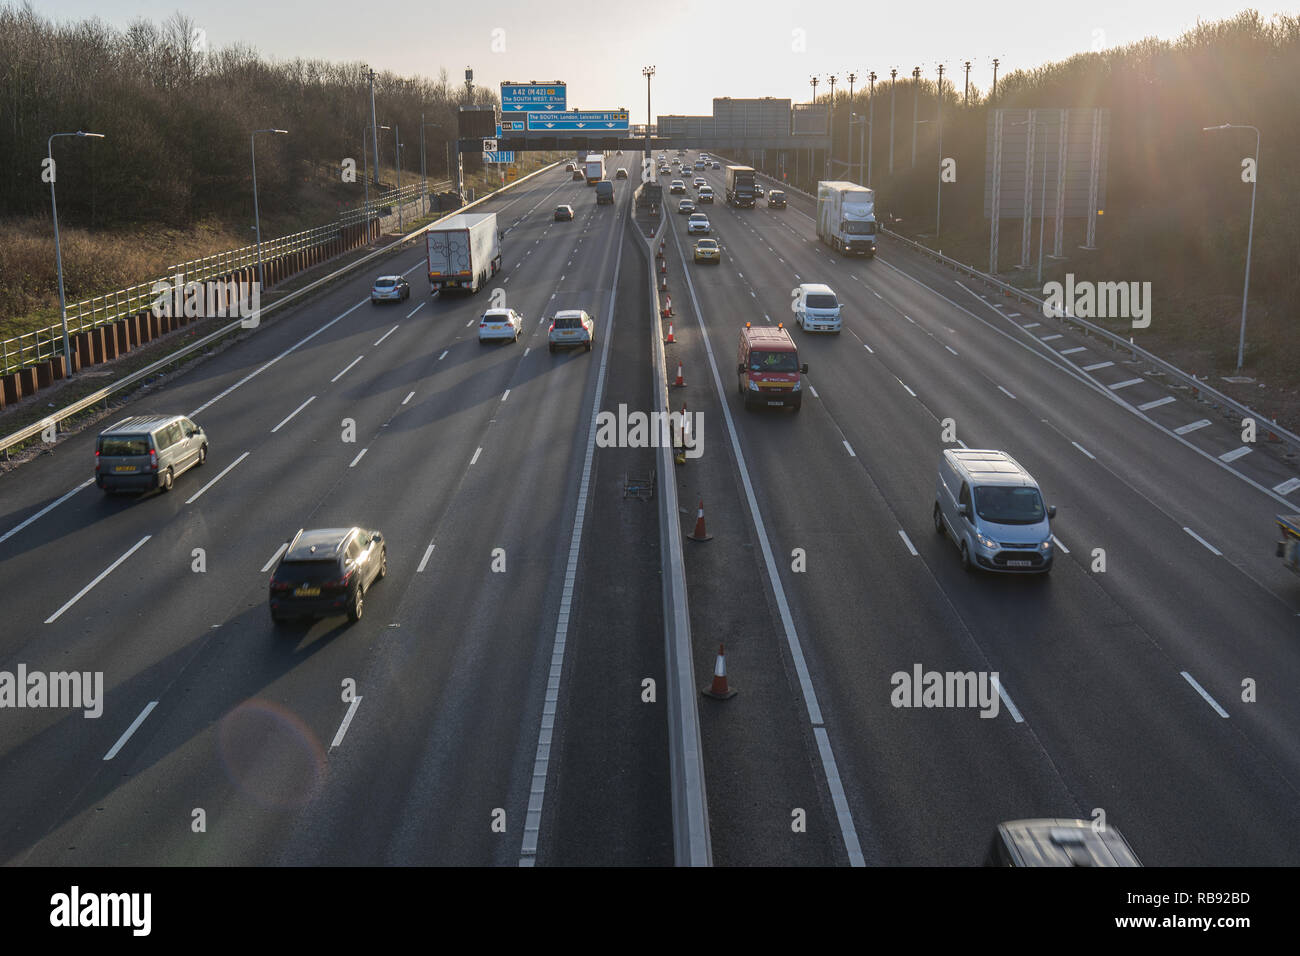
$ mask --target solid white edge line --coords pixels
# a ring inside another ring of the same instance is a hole
[[[103,758],[104,762],[113,759],[147,717],[157,705],[157,700],[149,702]]]
[[[78,492],[95,483],[95,478],[90,478],[75,487],[71,490],[33,514],[7,532],[0,536],[0,544],[9,538],[68,500]]]
[[[374,346],[378,346],[388,337],[400,327],[400,322],[373,343]]]
[[[416,570],[416,573],[422,573],[427,565],[427,564],[435,549],[435,545],[431,542],[428,546]]]
[[[45,621],[46,624],[53,623],[66,611],[112,572],[152,537],[151,535],[146,535],[117,559]]]
[[[828,733],[824,725],[813,729],[821,761],[827,775],[827,781],[841,832],[854,834],[853,846],[849,848],[849,861],[851,866],[861,867],[865,866],[865,860],[857,843],[854,823],[830,743]]]
[[[289,542],[286,541],[280,545],[268,561],[261,569],[260,573],[265,573],[269,571],[288,547]]]
[[[318,397],[313,395],[292,412],[271,430],[272,435],[277,432],[308,405]]]
[[[912,556],[919,556],[919,555],[909,537],[903,529],[899,529],[898,533],[901,538],[908,549]]]
[[[331,744],[330,749],[332,750],[338,747],[342,742],[358,707],[362,700],[362,696],[356,696],[352,700]]]
[[[1001,684],[1000,677],[994,677],[993,679],[998,691],[999,696],[1008,710],[1011,714],[1014,722],[1019,723],[1025,722],[1023,717]]]
[[[368,450],[368,447],[363,447],[361,450],[352,461],[349,466],[349,468],[355,467],[356,465],[361,459]]]
[[[246,451],[233,461],[221,472],[213,478],[184,503],[191,504],[195,501],[214,485],[231,470],[251,454]]]
[[[359,362],[364,356],[360,355],[347,366],[331,379],[331,383],[334,383]]]
[[[1222,552],[1216,548],[1198,534],[1188,527],[1184,527],[1183,530],[1210,551],[1216,556],[1222,556]]]
[[[1180,674],[1222,718],[1229,718],[1229,715],[1205,689],[1186,671],[1181,671]]]

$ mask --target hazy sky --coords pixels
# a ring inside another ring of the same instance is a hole
[[[1127,44],[1151,35],[1171,40],[1197,21],[1227,18],[1246,8],[1242,0],[1101,0],[1067,3],[1021,0],[986,3],[950,0],[870,6],[856,2],[815,4],[790,0],[665,0],[635,4],[568,0],[471,3],[316,0],[291,4],[273,0],[225,0],[221,4],[168,0],[37,0],[36,10],[59,21],[96,16],[120,28],[139,16],[160,22],[179,9],[205,30],[210,47],[242,42],[273,59],[300,57],[366,62],[378,69],[436,77],[443,66],[460,83],[467,65],[474,69],[475,83],[496,86],[502,81],[567,81],[570,109],[631,109],[634,123],[645,121],[645,66],[654,65],[653,113],[710,113],[712,96],[775,96],[807,101],[813,73],[823,78],[838,73],[837,91],[847,89],[846,72],[858,71],[860,88],[870,70],[886,78],[891,67],[908,76],[915,65],[932,79],[940,62],[960,89],[964,61],[971,60],[971,83],[988,90],[994,56],[1000,58],[999,76],[1090,50]],[[1265,18],[1288,7],[1258,5]],[[853,12],[831,15],[832,7]]]

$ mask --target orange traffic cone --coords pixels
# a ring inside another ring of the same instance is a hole
[[[673,387],[685,387],[682,371],[682,362],[679,361],[677,374],[675,380],[672,384]]]
[[[670,323],[667,335],[665,339],[665,344],[673,344],[675,340],[674,341],[673,328],[672,323]]]
[[[660,264],[660,273],[666,273],[666,260],[662,260]]]
[[[666,292],[667,290],[667,279],[666,275],[662,275],[660,285],[660,290]]]
[[[664,243],[661,239],[661,243],[658,249],[656,254],[656,258],[663,259],[665,255],[664,248]]]
[[[671,296],[666,294],[665,299],[666,304],[665,307],[665,312],[666,316],[672,316],[673,314],[671,300]]]
[[[724,646],[720,645],[715,665],[715,669],[711,686],[701,689],[702,694],[713,699],[724,700],[736,695],[737,691],[729,688],[725,668],[725,651]]]
[[[712,535],[708,534],[706,528],[703,507],[703,501],[701,497],[698,508],[696,524],[693,533],[685,537],[694,541],[707,541],[712,539]]]

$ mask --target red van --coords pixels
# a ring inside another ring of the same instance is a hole
[[[792,407],[796,413],[800,409],[802,400],[802,385],[800,376],[807,373],[808,365],[799,363],[796,344],[781,323],[774,327],[755,327],[747,322],[740,332],[737,360],[738,388],[746,409],[756,407]]]

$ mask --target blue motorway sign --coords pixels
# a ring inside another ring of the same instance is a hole
[[[549,84],[513,84],[501,83],[501,103],[503,112],[548,111],[564,112],[567,105],[567,86],[561,83]]]
[[[489,163],[503,163],[507,164],[516,162],[514,151],[498,151],[494,152],[483,152],[483,161]]]
[[[625,111],[598,111],[548,112],[528,111],[528,127],[529,131],[550,130],[575,131],[629,131],[629,113]]]

